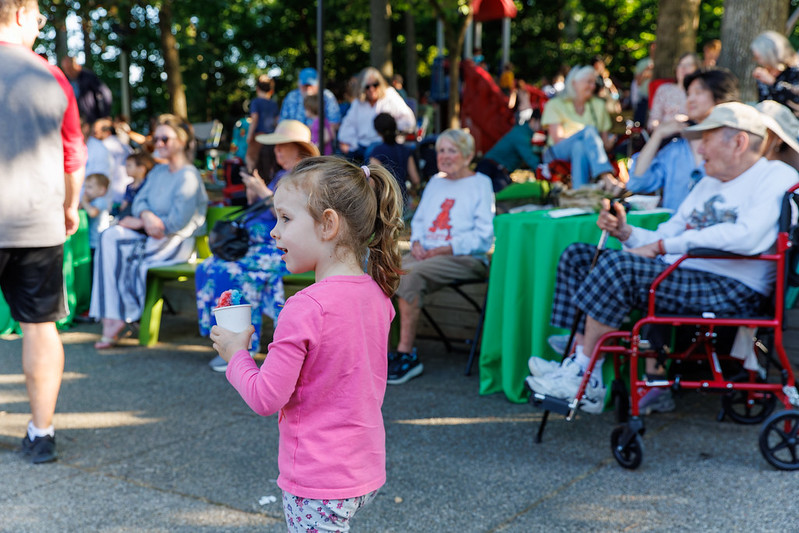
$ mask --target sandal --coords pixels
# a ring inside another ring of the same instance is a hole
[[[100,340],[94,344],[94,348],[97,350],[109,349],[115,347],[119,339],[118,337],[111,337],[101,336]]]
[[[112,336],[102,335],[99,341],[94,344],[94,348],[97,350],[102,350],[112,348],[116,346],[121,338],[127,337],[132,332],[130,324],[123,323],[119,330]]]

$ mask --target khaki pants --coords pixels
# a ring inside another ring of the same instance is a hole
[[[402,268],[408,272],[401,277],[397,295],[409,303],[423,307],[425,296],[439,290],[452,281],[478,279],[484,278],[487,274],[487,266],[480,258],[464,255],[441,255],[420,261],[413,258],[409,253],[402,257]]]

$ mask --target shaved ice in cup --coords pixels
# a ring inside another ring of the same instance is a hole
[[[246,303],[242,303],[242,295],[240,291],[236,289],[224,291],[218,300],[217,307],[213,308],[212,312],[216,319],[217,324],[222,327],[235,333],[245,331],[252,321],[251,318],[252,306]]]

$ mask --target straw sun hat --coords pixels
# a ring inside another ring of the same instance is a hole
[[[266,145],[273,145],[291,143],[296,143],[304,146],[314,157],[320,154],[318,147],[311,142],[311,130],[304,124],[296,120],[289,120],[279,122],[274,132],[270,134],[260,134],[255,136],[255,139],[258,143]]]

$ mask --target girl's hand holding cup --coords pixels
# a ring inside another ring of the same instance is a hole
[[[251,339],[255,329],[251,322],[251,304],[242,303],[242,292],[236,289],[224,291],[218,301],[218,306],[212,310],[218,324],[211,328],[210,337],[213,343],[213,347],[227,363],[238,350],[249,350]]]
[[[244,331],[238,332],[234,332],[217,325],[214,325],[210,332],[210,338],[213,343],[213,347],[222,358],[228,363],[233,355],[240,350],[248,350],[252,336],[255,331],[254,327],[250,324]]]

